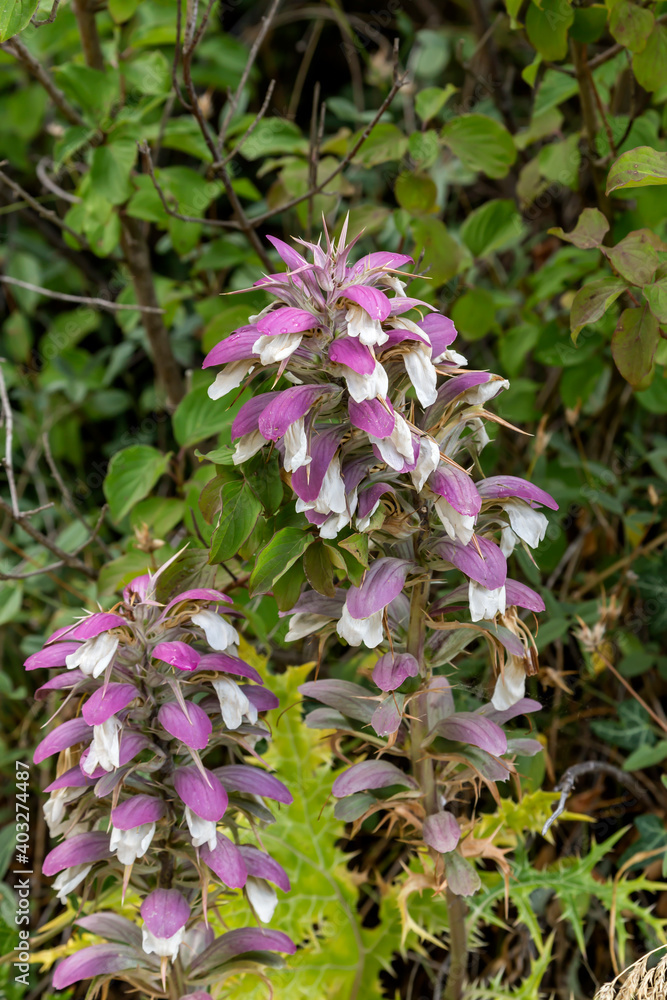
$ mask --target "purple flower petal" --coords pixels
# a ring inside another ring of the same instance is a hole
[[[273,775],[258,767],[247,765],[227,765],[214,770],[216,775],[227,790],[247,793],[269,798],[288,805],[292,803],[293,798],[286,786]]]
[[[460,828],[453,814],[447,811],[443,811],[438,813],[427,816],[424,821],[423,828],[423,839],[426,844],[441,853],[446,853],[454,850],[460,838]]]
[[[196,766],[192,765],[176,769],[173,776],[175,790],[182,801],[198,816],[205,820],[215,822],[221,819],[227,809],[228,797],[226,790],[213,772],[204,769],[208,779],[208,783]]]
[[[213,347],[204,360],[202,368],[248,359],[254,356],[252,347],[258,338],[257,326],[252,325],[241,328]]]
[[[137,602],[145,602],[152,587],[152,579],[150,574],[146,573],[134,578],[122,591],[123,599],[126,604],[132,604]]]
[[[224,884],[231,888],[242,888],[246,882],[248,873],[244,859],[238,847],[222,834],[217,832],[217,845],[213,851],[205,844],[200,850],[201,857],[206,864],[218,877]]]
[[[297,269],[308,264],[307,260],[297,251],[291,247],[287,243],[280,239],[269,235],[266,237],[276,250],[283,261],[292,269]]]
[[[427,482],[433,492],[445,498],[454,510],[463,515],[474,516],[478,514],[481,509],[482,501],[475,484],[469,475],[463,470],[453,465],[442,465],[431,474]]]
[[[183,895],[177,889],[167,889],[159,888],[151,892],[144,900],[141,906],[140,913],[146,927],[156,938],[169,938],[173,936],[186,924],[190,914],[190,907]]]
[[[222,602],[230,604],[234,602],[226,595],[212,588],[196,588],[184,592],[173,598],[166,606],[161,616],[163,619],[174,606],[185,601],[206,601],[220,603]]]
[[[471,371],[448,379],[438,391],[438,403],[447,406],[455,399],[471,389],[494,380],[498,381],[498,393],[504,386],[504,380],[487,372]]]
[[[283,867],[268,854],[251,845],[240,845],[239,850],[244,860],[249,875],[266,879],[274,883],[285,892],[291,891],[290,880]]]
[[[101,612],[92,614],[79,623],[72,629],[67,634],[68,639],[75,639],[79,641],[83,641],[93,638],[102,633],[127,624],[126,620],[118,615],[110,613]]]
[[[212,731],[212,723],[206,712],[195,703],[188,701],[187,705],[190,721],[186,717],[181,707],[175,702],[170,702],[162,705],[159,710],[158,715],[159,722],[168,733],[193,749],[205,749]]]
[[[38,688],[35,692],[35,698],[38,700],[44,700],[48,695],[50,691],[72,688],[80,681],[85,680],[86,676],[78,669],[74,669],[57,675]]]
[[[358,305],[368,314],[371,319],[382,321],[388,317],[391,309],[391,299],[378,289],[370,286],[358,285],[350,285],[340,290],[339,297],[343,297]]]
[[[375,269],[384,268],[398,268],[403,266],[408,263],[414,263],[413,258],[407,255],[388,251],[377,251],[367,255],[356,262],[351,269],[354,276],[362,276],[367,272]]]
[[[414,308],[433,310],[436,308],[422,300],[408,296],[395,296],[391,301],[391,305],[390,316],[402,315]]]
[[[211,671],[224,672],[238,676],[242,676],[252,680],[261,686],[264,682],[263,679],[256,669],[237,657],[232,657],[225,653],[211,653],[202,655],[197,668],[198,672],[207,671]]]
[[[258,430],[259,426],[259,418],[268,405],[281,393],[278,392],[267,392],[253,397],[243,404],[232,423],[231,430],[231,436],[233,440]]]
[[[350,398],[348,402],[348,410],[351,423],[356,427],[378,438],[382,439],[390,436],[394,429],[395,421],[395,415],[392,405],[388,400],[384,402],[377,398],[364,401],[360,403]]]
[[[214,1000],[209,993],[202,991],[198,991],[196,992],[187,994],[182,996],[179,1000]]]
[[[390,696],[384,699],[374,712],[371,719],[371,725],[378,736],[384,736],[394,734],[398,729],[400,725],[402,717],[400,707],[395,699],[400,699],[401,706],[403,699],[401,695],[396,696]]]
[[[449,740],[470,744],[479,748],[495,756],[500,756],[506,752],[507,746],[507,740],[505,734],[499,725],[488,718],[472,712],[458,712],[437,723],[436,728],[438,734]]]
[[[199,664],[201,659],[201,655],[189,645],[181,641],[170,641],[158,644],[153,651],[152,656],[156,659],[174,666],[183,671],[192,671],[196,669]]]
[[[339,391],[336,386],[317,385],[307,385],[293,386],[279,393],[262,412],[258,425],[260,433],[268,440],[276,441],[284,435],[291,424],[305,416],[316,403],[331,393]]]
[[[475,547],[474,540],[465,546],[460,540],[442,539],[434,547],[438,555],[450,562],[467,576],[482,586],[490,590],[494,590],[502,587],[506,580],[507,568],[506,560],[499,547],[491,541],[483,537],[477,537],[477,542],[482,553],[481,558]]]
[[[27,671],[41,668],[46,669],[65,667],[67,656],[79,649],[80,642],[60,642],[53,645],[46,646],[41,650],[27,657],[24,662],[24,666]]]
[[[48,793],[63,788],[85,787],[95,784],[96,779],[88,776],[82,772],[79,763],[58,777],[43,790]]]
[[[272,710],[280,706],[280,702],[276,695],[266,688],[255,685],[245,684],[240,684],[239,686],[253,706],[260,712]]]
[[[44,860],[42,870],[44,875],[51,877],[68,868],[83,864],[91,864],[111,857],[111,852],[109,848],[109,834],[99,831],[82,833],[71,836],[48,853]]]
[[[512,498],[516,497],[524,500],[531,504],[540,504],[554,510],[558,510],[558,504],[548,493],[526,480],[512,476],[494,476],[480,481],[478,489],[481,495],[488,498]]]
[[[522,583],[511,579],[507,579],[505,584],[506,588],[506,602],[508,606],[518,606],[532,611],[537,613],[545,611],[545,605],[541,596],[529,587]]]
[[[431,313],[426,316],[416,324],[427,334],[432,346],[432,357],[437,358],[453,343],[457,336],[457,331],[452,320],[438,313]]]
[[[339,711],[347,717],[369,723],[372,719],[375,703],[368,690],[357,684],[340,679],[331,678],[306,682],[298,687],[298,691],[305,697],[311,698]]]
[[[207,968],[214,969],[230,959],[247,952],[262,951],[275,951],[293,955],[296,950],[295,945],[287,935],[282,932],[270,929],[252,928],[239,928],[227,932],[216,940],[192,962],[190,969],[193,974],[201,975]]]
[[[375,359],[371,350],[360,342],[358,338],[342,336],[332,342],[329,346],[328,351],[329,359],[334,363],[343,365],[362,375],[371,375],[375,369]]]
[[[383,691],[392,691],[399,687],[407,677],[416,677],[419,673],[419,665],[417,660],[409,653],[395,654],[388,652],[378,660],[373,670],[373,682]]]
[[[165,810],[165,805],[162,799],[146,794],[137,794],[118,805],[111,813],[111,819],[113,826],[121,830],[130,830],[142,825],[154,823],[163,817]]]
[[[424,344],[428,351],[430,345],[426,335],[420,336],[404,328],[397,328],[386,331],[388,337],[387,341],[377,347],[378,353],[386,351],[402,343],[411,341],[420,344]]]
[[[87,724],[83,718],[76,718],[63,723],[47,735],[38,745],[34,753],[33,760],[36,764],[61,751],[81,742],[89,742],[93,737],[93,728]]]
[[[520,715],[527,714],[541,710],[542,706],[538,701],[528,698],[523,698],[507,709],[501,710],[494,709],[491,703],[487,704],[477,711],[478,713],[491,720],[499,725],[503,725],[507,722]]]
[[[341,798],[363,790],[384,788],[394,785],[416,788],[417,784],[414,778],[386,760],[369,760],[353,765],[337,777],[332,787],[332,791],[335,797]]]
[[[292,488],[299,498],[305,502],[314,502],[319,495],[325,475],[331,463],[338,448],[344,429],[340,426],[335,426],[329,429],[311,434],[310,451],[312,460],[309,466],[300,468],[292,474]]]
[[[92,933],[108,939],[141,948],[142,935],[140,929],[128,919],[110,911],[101,911],[88,916],[82,916],[74,921],[77,925]]]
[[[111,944],[99,944],[84,948],[67,957],[58,964],[54,970],[52,982],[55,989],[62,990],[77,982],[98,976],[114,974],[138,966],[138,957],[135,950],[126,946],[115,943]]]
[[[105,687],[99,687],[84,704],[82,710],[83,717],[87,724],[91,726],[103,724],[110,717],[128,706],[139,694],[138,690],[133,684],[115,683],[110,683]]]
[[[379,558],[373,564],[366,574],[360,587],[351,587],[347,594],[346,605],[350,615],[358,619],[364,619],[387,606],[402,590],[411,563],[407,560],[391,558]]]
[[[282,307],[267,314],[259,319],[256,325],[260,334],[270,336],[302,332],[315,329],[321,325],[321,320],[311,313],[304,310],[290,307]]]

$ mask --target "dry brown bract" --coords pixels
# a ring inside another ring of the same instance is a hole
[[[667,955],[653,968],[647,971],[648,954],[624,972],[629,974],[623,983],[616,987],[617,980],[602,986],[596,994],[594,1000],[667,1000]]]

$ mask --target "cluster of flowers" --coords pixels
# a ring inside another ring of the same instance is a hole
[[[63,839],[45,858],[43,869],[63,901],[82,884],[89,899],[111,874],[141,898],[142,929],[111,911],[94,913],[77,921],[85,929],[110,941],[83,949],[64,959],[54,971],[54,986],[61,989],[84,978],[110,976],[125,978],[146,995],[160,995],[170,963],[178,963],[184,996],[194,989],[197,1000],[204,1000],[206,985],[233,968],[236,957],[247,952],[294,952],[292,941],[280,932],[252,926],[226,933],[216,939],[207,921],[207,908],[228,891],[242,889],[255,916],[263,923],[271,920],[277,901],[276,889],[289,890],[289,878],[276,860],[253,844],[239,842],[249,826],[273,821],[264,798],[288,804],[292,795],[276,777],[247,760],[248,754],[261,763],[254,746],[270,734],[260,715],[278,704],[257,671],[238,656],[236,628],[218,609],[232,601],[214,589],[193,589],[180,594],[164,606],[155,600],[156,577],[142,576],[124,588],[122,604],[112,613],[97,612],[50,636],[42,650],[27,658],[26,669],[61,669],[36,692],[39,700],[56,691],[66,694],[59,711],[71,715],[44,738],[35,751],[35,763],[59,753],[59,776],[49,786],[45,814],[52,836]]]
[[[452,322],[425,302],[407,296],[398,271],[412,259],[401,253],[375,252],[350,265],[347,260],[355,241],[345,245],[345,226],[337,245],[326,236],[326,248],[299,240],[312,253],[313,263],[279,239],[268,237],[289,270],[261,278],[256,284],[272,293],[275,301],[211,350],[203,366],[224,365],[208,392],[215,399],[265,373],[273,378],[255,381],[255,396],[243,405],[233,422],[234,462],[242,463],[269,444],[278,450],[296,498],[296,506],[327,540],[347,530],[370,533],[383,545],[420,536],[419,563],[381,556],[372,564],[361,586],[326,597],[307,591],[296,605],[287,638],[293,640],[328,627],[333,620],[338,635],[352,645],[380,646],[385,636],[386,613],[401,596],[408,573],[459,569],[467,579],[467,589],[458,588],[438,602],[437,612],[466,599],[472,622],[495,622],[494,633],[508,653],[498,678],[493,705],[501,711],[524,696],[526,670],[533,670],[533,643],[515,608],[544,609],[540,595],[507,576],[507,558],[518,543],[533,548],[543,539],[548,522],[540,507],[558,508],[551,496],[526,480],[505,475],[474,480],[469,472],[489,439],[483,423],[496,417],[484,408],[509,382],[488,372],[464,370],[466,359],[451,348],[457,332]],[[387,508],[392,505],[402,514],[388,530]],[[280,375],[293,384],[286,389],[271,389]]]

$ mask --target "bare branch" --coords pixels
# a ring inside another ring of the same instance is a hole
[[[50,447],[48,432],[45,432],[42,436],[42,443],[46,460],[52,475],[61,492],[62,499],[65,506],[73,516],[83,524],[90,531],[90,526],[74,501],[72,496],[63,479],[53,457]],[[108,558],[113,558],[111,551],[104,541],[98,537],[97,542]],[[95,537],[96,532],[102,524],[100,519],[96,531],[90,536],[89,542]]]
[[[78,196],[61,188],[50,176],[47,171],[48,164],[51,162],[47,157],[42,157],[38,162],[36,169],[37,175],[43,186],[57,196],[71,204],[79,204],[83,200]]]
[[[271,80],[265,98],[261,107],[255,118],[241,138],[223,160],[216,161],[212,166],[213,170],[223,168],[238,154],[245,143],[255,130],[257,126],[264,116],[268,108],[275,86],[275,80]]]
[[[17,517],[10,505],[0,496],[0,510],[14,522],[18,524],[32,539],[52,553],[61,563],[83,573],[90,579],[96,578],[96,571],[77,557],[76,553],[68,553],[63,550],[47,536],[32,525],[29,520],[27,514],[19,513]],[[76,551],[81,551],[82,546]]]
[[[53,299],[101,308],[111,311],[133,311],[146,313],[163,314],[164,310],[159,307],[117,303],[102,298],[78,296],[59,292],[4,275],[0,275],[0,282],[20,287],[46,296]]]
[[[160,185],[156,177],[149,146],[145,141],[136,143],[143,159],[144,166],[150,177],[154,187],[159,196],[165,211],[169,215],[183,221],[207,225],[214,227],[239,230],[240,226],[238,222],[233,220],[222,220],[202,218],[183,214],[174,209],[169,205],[166,194]]]
[[[271,6],[266,14],[262,19],[259,31],[250,50],[242,75],[233,97],[228,102],[226,107],[217,141],[217,152],[214,156],[214,161],[221,159],[225,141],[230,122],[237,108],[241,95],[246,84],[260,48],[275,16],[282,0],[273,0]]]
[[[3,50],[8,52],[21,62],[30,73],[42,86],[46,90],[54,104],[71,124],[79,126],[88,131],[89,127],[79,113],[68,101],[64,94],[56,85],[49,74],[39,62],[29,51],[17,35],[0,45]]]
[[[644,802],[649,802],[647,793],[632,775],[611,764],[600,761],[586,761],[569,767],[563,774],[559,783],[554,790],[561,793],[559,801],[555,810],[545,824],[542,830],[542,836],[545,836],[551,826],[564,811],[568,797],[571,793],[578,778],[583,775],[598,772],[612,776],[632,792],[636,797]]]
[[[30,23],[35,27],[39,27],[50,24],[54,22],[59,8],[60,0],[53,0],[52,8],[48,18],[40,20],[36,20],[34,15],[30,20]]]
[[[43,217],[49,220],[59,227],[62,231],[67,233],[79,242],[83,249],[91,249],[86,238],[72,229],[52,210],[44,207],[38,200],[34,198],[4,172],[0,169],[0,178],[12,191],[15,195],[23,200],[35,211]]]
[[[11,500],[12,514],[15,519],[19,518],[20,514],[14,474],[12,453],[13,447],[13,416],[0,361],[0,396],[3,418],[5,425],[5,465]]]

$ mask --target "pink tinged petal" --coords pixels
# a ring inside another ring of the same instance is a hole
[[[416,324],[427,334],[432,346],[432,358],[435,360],[453,343],[457,336],[457,331],[452,320],[438,313],[430,313]]]
[[[446,407],[456,399],[473,390],[488,383],[493,382],[493,386],[489,389],[498,387],[494,395],[501,391],[505,384],[504,380],[487,372],[476,371],[465,373],[448,379],[441,387],[438,392],[438,402]],[[490,394],[487,398],[493,398]]]
[[[417,784],[414,778],[389,762],[382,760],[369,760],[354,765],[337,777],[332,787],[333,795],[338,798],[344,797],[360,791],[383,788],[395,785],[400,785],[405,787],[416,788]]]
[[[290,891],[290,880],[282,866],[269,855],[251,845],[240,845],[239,850],[245,862],[248,874],[255,877],[267,879],[286,892]]]
[[[388,400],[384,402],[378,399],[369,399],[359,403],[350,398],[348,405],[348,410],[351,423],[356,427],[380,439],[384,439],[393,433],[395,422],[395,416],[392,405]]]
[[[210,588],[196,588],[184,592],[178,595],[167,604],[161,616],[163,619],[171,609],[178,604],[187,601],[203,601],[232,604],[233,602],[231,598],[217,590]]]
[[[233,440],[258,430],[259,426],[259,418],[268,405],[281,393],[278,392],[269,392],[252,397],[242,406],[234,419],[231,429],[231,436]]]
[[[540,504],[554,510],[558,510],[558,504],[548,493],[531,483],[518,477],[510,476],[496,476],[482,480],[478,485],[480,494],[486,498],[498,498],[515,497],[526,501],[531,504]]]
[[[83,705],[82,712],[84,720],[91,726],[102,724],[110,717],[128,706],[140,694],[133,684],[111,683],[104,687],[98,688]]]
[[[162,799],[147,794],[137,794],[126,800],[111,811],[111,820],[114,827],[120,830],[130,830],[143,825],[155,823],[165,815],[165,805]]]
[[[331,393],[337,391],[334,386],[314,385],[302,385],[291,387],[279,393],[277,397],[273,399],[262,413],[259,419],[259,430],[266,439],[276,441],[284,435],[290,425],[305,416],[316,403]]]
[[[357,520],[359,521],[370,517],[375,511],[379,505],[380,500],[382,496],[388,493],[395,494],[395,488],[389,483],[380,482],[372,485],[364,490],[360,491],[358,499]]]
[[[202,367],[203,368],[245,360],[253,357],[253,345],[259,335],[256,326],[249,325],[238,330],[213,347],[204,360]]]
[[[297,251],[291,247],[284,241],[278,238],[270,235],[266,237],[273,246],[285,264],[292,269],[297,269],[308,264],[307,260]]]
[[[58,675],[52,678],[34,692],[36,700],[43,700],[47,698],[50,691],[72,688],[80,681],[85,679],[85,675],[80,670],[73,670]]]
[[[311,698],[339,711],[346,717],[369,723],[373,715],[375,703],[371,698],[368,690],[360,685],[337,678],[331,678],[307,682],[299,686],[299,691],[304,697]]]
[[[71,768],[47,786],[44,791],[49,793],[62,788],[72,788],[92,786],[97,779],[88,776],[82,772],[78,764]]]
[[[419,345],[423,345],[423,349],[429,352],[430,346],[426,335],[420,335],[414,332],[404,328],[398,328],[386,331],[388,340],[377,349],[379,353],[387,350],[400,344],[412,341]]]
[[[507,750],[507,740],[505,734],[498,724],[485,717],[473,712],[458,712],[437,723],[436,728],[439,735],[450,740],[470,744],[479,748],[495,756],[502,756]]]
[[[269,711],[279,707],[280,702],[276,695],[266,688],[247,684],[240,684],[240,689],[246,696],[251,705],[259,712]]]
[[[481,558],[477,550],[474,541],[465,546],[458,540],[443,539],[436,544],[435,549],[438,555],[450,562],[467,576],[481,586],[491,590],[496,590],[504,585],[507,573],[506,559],[497,545],[483,536],[476,539],[482,554]]]
[[[482,501],[475,484],[469,475],[462,469],[449,465],[442,465],[432,473],[428,480],[428,485],[434,493],[445,498],[450,505],[460,514],[474,516],[478,514],[481,509]]]
[[[373,682],[383,691],[392,691],[399,687],[407,677],[416,677],[419,672],[419,665],[416,659],[411,655],[406,653],[400,654],[393,654],[388,652],[378,660],[373,670]]]
[[[79,918],[75,921],[77,925],[92,933],[111,940],[141,947],[141,932],[131,920],[109,911],[102,911],[97,913]]]
[[[276,335],[303,332],[314,329],[321,325],[322,321],[311,313],[304,310],[290,307],[282,307],[267,314],[259,319],[256,324],[258,332],[263,335],[271,336]]]
[[[206,864],[228,888],[242,888],[246,883],[248,871],[243,856],[238,847],[222,834],[218,832],[215,850],[210,849],[208,845],[204,845],[200,850],[201,857]]]
[[[213,772],[204,769],[208,782],[196,766],[192,765],[178,768],[173,775],[175,789],[182,802],[195,814],[205,820],[215,822],[221,819],[227,809],[228,797],[226,790]]]
[[[504,710],[498,710],[490,703],[477,710],[477,713],[493,721],[499,725],[503,725],[507,722],[523,714],[529,714],[541,710],[542,706],[538,701],[528,698],[523,698],[518,702]]]
[[[124,587],[122,593],[123,599],[126,604],[134,604],[138,602],[145,602],[152,589],[152,579],[149,573],[134,578],[131,582]]]
[[[67,634],[69,639],[75,639],[81,641],[94,638],[98,635],[111,629],[117,627],[128,624],[126,620],[117,614],[103,613],[95,613],[91,615],[78,624],[71,630]]]
[[[348,591],[346,602],[347,609],[353,618],[363,619],[383,609],[401,592],[411,563],[407,560],[391,558],[381,558],[376,560],[366,574],[360,587],[351,587]]]
[[[401,712],[402,703],[403,699],[401,695],[391,696],[384,699],[374,712],[371,719],[371,724],[378,736],[392,735],[399,729],[402,717]]]
[[[98,976],[109,975],[136,967],[138,963],[136,952],[129,946],[114,944],[99,944],[84,948],[67,957],[57,965],[54,971],[52,982],[55,989],[62,990],[80,981],[91,979]]]
[[[376,362],[373,352],[355,337],[342,336],[329,345],[328,352],[330,361],[347,367],[361,375],[372,375],[374,371]]]
[[[312,461],[309,466],[298,469],[292,476],[292,488],[299,498],[306,503],[314,503],[318,497],[326,474],[338,448],[342,434],[342,428],[336,426],[330,430],[312,434],[310,449]]]
[[[352,273],[355,277],[364,275],[368,271],[381,268],[398,268],[410,263],[414,263],[413,258],[407,255],[388,251],[378,251],[369,254],[357,261],[352,268]]]
[[[433,310],[435,307],[424,301],[408,296],[403,295],[394,297],[391,301],[391,307],[390,316],[400,315],[412,309],[417,307],[421,309]]]
[[[34,753],[33,760],[36,764],[59,752],[81,742],[89,742],[93,737],[93,729],[81,718],[76,718],[63,723],[46,736],[38,745]]]
[[[77,642],[71,642],[61,642],[48,646],[37,652],[28,656],[24,664],[26,670],[59,668],[66,666],[66,657],[71,654],[76,652],[81,645]]]
[[[340,290],[339,296],[351,301],[361,307],[373,320],[382,321],[388,317],[391,309],[391,301],[388,296],[376,288],[370,286],[356,285],[351,285]]]
[[[212,731],[212,724],[210,718],[200,706],[188,700],[187,705],[190,722],[177,702],[172,702],[162,705],[158,713],[158,720],[164,729],[172,736],[194,749],[205,749]]]
[[[423,825],[423,839],[426,844],[441,853],[447,853],[455,849],[460,838],[460,828],[453,814],[447,811],[444,811],[427,816]]]
[[[288,805],[292,803],[293,798],[287,787],[273,775],[259,768],[248,765],[228,765],[216,769],[215,773],[227,790],[247,793],[262,796]]]
[[[190,914],[190,907],[183,895],[177,889],[156,889],[145,898],[141,906],[140,912],[145,926],[156,938],[171,938],[186,924]]]
[[[196,992],[187,994],[182,996],[179,1000],[214,1000],[209,993],[201,991]]]
[[[268,929],[252,928],[238,928],[224,934],[216,940],[192,962],[190,969],[192,974],[199,974],[207,969],[214,969],[233,958],[246,952],[265,951],[275,951],[294,955],[296,947],[289,937],[282,932]]]
[[[72,835],[48,853],[43,863],[42,873],[49,877],[56,875],[67,868],[83,864],[92,864],[111,857],[108,834],[100,831]]]
[[[518,581],[507,579],[505,584],[506,590],[506,602],[508,606],[518,606],[532,611],[537,613],[545,611],[545,605],[541,596],[529,587]]]
[[[198,671],[209,671],[224,672],[238,676],[242,676],[254,681],[260,685],[264,683],[263,679],[256,669],[238,658],[230,656],[225,653],[211,653],[202,655],[199,663]]]
[[[152,656],[156,659],[174,666],[183,671],[192,671],[196,669],[201,659],[201,654],[185,643],[181,641],[172,641],[159,643],[153,651]]]

